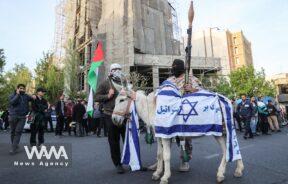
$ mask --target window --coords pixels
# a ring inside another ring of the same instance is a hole
[[[91,63],[92,57],[92,44],[89,44],[88,47],[88,54],[87,52],[88,56],[87,58],[88,58],[87,62],[90,63]]]
[[[78,90],[81,91],[85,90],[85,73],[83,72],[79,74],[78,77],[79,86]]]
[[[83,49],[82,52],[81,50],[79,54],[80,64],[79,62],[80,66],[84,66],[85,64],[85,56],[84,52],[85,52]]]
[[[236,65],[239,65],[240,64],[240,60],[237,56],[235,60]]]
[[[235,47],[234,52],[235,50],[235,54],[239,54],[239,50],[238,47]]]
[[[77,0],[76,4],[77,2],[77,10],[75,11],[80,12],[81,4],[81,0]]]
[[[79,45],[83,44],[85,41],[85,36],[84,35],[80,37],[82,38],[79,39]]]
[[[75,33],[76,35],[79,31],[80,23],[80,14],[77,14],[76,17],[76,22]]]
[[[237,37],[233,37],[233,41],[234,45],[237,44]]]

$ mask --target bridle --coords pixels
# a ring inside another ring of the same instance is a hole
[[[131,97],[128,96],[128,103],[125,111],[124,112],[114,111],[113,110],[112,116],[113,114],[118,115],[122,117],[124,117],[124,121],[129,120],[131,116],[130,109],[131,105],[133,101]]]

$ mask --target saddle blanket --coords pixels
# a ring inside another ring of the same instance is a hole
[[[230,100],[223,96],[222,95],[205,90],[200,90],[196,92],[182,95],[177,87],[172,83],[165,80],[156,93],[156,114],[154,123],[155,127],[155,137],[162,138],[171,138],[177,136],[200,136],[205,135],[222,136],[224,127],[225,125],[227,136],[227,161],[232,161],[241,159],[241,155],[233,122],[233,108]]]

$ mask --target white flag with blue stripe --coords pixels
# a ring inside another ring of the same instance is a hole
[[[136,171],[141,169],[142,165],[141,164],[140,150],[139,135],[139,121],[134,100],[131,104],[130,110],[131,114],[130,120],[126,125],[126,132],[124,145],[123,150],[121,163],[125,165],[129,165],[130,166],[132,171]]]
[[[168,81],[165,81],[156,93],[157,98],[156,102],[155,131],[155,137],[166,138],[171,138],[177,136],[200,136],[204,135],[223,136],[223,126],[226,126],[227,138],[227,161],[232,161],[241,159],[241,156],[235,130],[233,125],[233,109],[229,99],[225,98],[225,97],[209,91],[202,90],[192,93],[186,94],[182,96],[177,87]],[[224,119],[224,125],[222,124]]]

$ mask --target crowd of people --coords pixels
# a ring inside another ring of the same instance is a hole
[[[23,84],[18,84],[16,90],[9,97],[9,110],[5,111],[0,111],[1,118],[0,121],[0,128],[6,130],[10,127],[12,147],[11,145],[10,155],[18,152],[21,136],[25,125],[29,123],[30,131],[30,145],[41,147],[44,142],[44,131],[55,132],[55,136],[63,137],[63,132],[68,132],[69,137],[73,131],[75,136],[83,137],[91,134],[95,134],[99,137],[101,137],[101,130],[104,129],[104,134],[102,135],[107,137],[107,127],[103,119],[103,108],[97,101],[94,105],[94,112],[92,117],[88,116],[86,111],[87,103],[83,98],[77,96],[77,101],[74,103],[72,99],[65,100],[65,95],[63,94],[59,97],[59,101],[54,105],[49,103],[44,97],[46,90],[42,88],[37,88],[35,96],[26,94],[26,86]]]
[[[1,128],[7,129],[10,124],[11,136],[11,154],[15,154],[19,148],[19,144],[24,125],[30,122],[30,128],[31,132],[30,141],[30,146],[41,146],[44,142],[44,131],[55,132],[55,135],[61,137],[66,131],[70,137],[73,134],[80,137],[87,136],[91,134],[95,134],[100,138],[102,129],[104,129],[103,136],[108,137],[108,141],[110,148],[111,158],[118,174],[123,174],[124,170],[121,163],[121,155],[120,142],[124,140],[125,136],[125,125],[120,127],[113,124],[111,116],[115,106],[115,102],[118,92],[112,84],[112,82],[119,82],[119,77],[122,69],[119,64],[112,64],[110,67],[109,75],[98,87],[95,96],[95,101],[93,115],[92,117],[88,116],[87,109],[87,102],[79,96],[74,100],[62,94],[56,104],[50,104],[44,97],[46,91],[42,88],[38,88],[35,95],[31,96],[25,93],[26,87],[22,84],[18,85],[14,93],[9,96],[9,111],[0,111],[1,119]],[[259,135],[259,131],[264,135],[270,135],[269,129],[273,132],[281,132],[278,119],[280,114],[283,120],[283,116],[284,111],[277,109],[270,99],[267,104],[263,103],[263,97],[258,98],[252,97],[249,99],[243,94],[239,103],[235,100],[231,100],[234,108],[235,127],[241,132],[245,128],[244,139],[252,138]],[[174,60],[172,67],[172,77],[167,79],[177,86],[181,87],[181,91],[192,93],[202,88],[195,77],[191,77],[191,83],[184,85],[185,68],[183,60]],[[180,166],[182,171],[189,171],[189,163],[183,160]],[[192,155],[192,144],[188,138],[185,144],[186,149],[190,151],[189,155]]]
[[[238,104],[236,100],[232,99],[232,103],[234,108],[234,113],[233,113],[235,121],[235,128],[241,132],[245,129],[244,135],[244,139],[250,138],[261,135],[260,132],[262,132],[262,135],[271,135],[270,131],[273,132],[281,132],[280,126],[287,124],[286,116],[286,112],[284,108],[279,108],[276,104],[271,101],[273,100],[268,100],[267,104],[263,102],[263,97],[257,97],[259,98],[252,97],[248,100],[247,97],[244,93],[241,97],[241,102]]]

